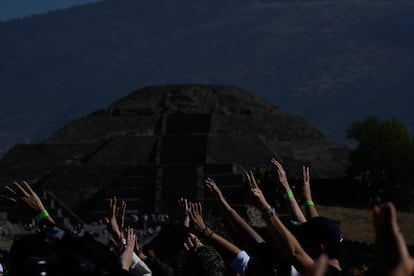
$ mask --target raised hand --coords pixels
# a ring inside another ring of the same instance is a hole
[[[249,173],[245,171],[245,175],[248,181],[249,186],[250,190],[250,194],[252,198],[252,204],[257,208],[260,210],[271,209],[271,207],[267,202],[262,192],[258,186],[252,171],[249,171]]]
[[[12,187],[6,185],[5,187],[9,194],[8,196],[2,194],[2,198],[14,203],[21,207],[22,211],[33,217],[42,213],[41,218],[35,218],[39,221],[44,218],[48,220],[49,222],[54,223],[54,221],[51,216],[47,213],[45,208],[41,200],[37,194],[33,191],[29,184],[25,180],[20,184],[14,181]]]
[[[311,190],[310,183],[310,178],[309,167],[303,166],[302,165],[303,177],[303,189],[302,187],[303,192],[303,196],[305,200],[306,212],[308,216],[312,218],[315,217],[319,216],[313,201],[312,200]]]
[[[181,209],[183,209],[184,218],[184,222],[183,223],[185,227],[189,227],[190,225],[190,215],[189,217],[190,209],[190,202],[185,198],[181,198],[178,200],[178,204]]]
[[[104,220],[110,230],[113,234],[116,239],[120,240],[122,236],[121,230],[123,229],[125,221],[126,203],[122,200],[119,207],[118,204],[118,200],[116,196],[115,196],[109,200],[109,218],[105,216]]]
[[[18,182],[13,182],[13,187],[5,186],[11,196],[1,196],[6,199],[23,207],[25,211],[29,212],[33,215],[37,215],[40,211],[46,210],[42,202],[38,196],[31,188],[29,184],[25,181],[23,181],[22,184],[16,183]]]
[[[274,166],[278,174],[278,177],[280,182],[285,189],[287,189],[287,187],[290,191],[290,187],[288,182],[286,173],[281,164],[281,163],[276,160],[277,159],[272,158],[271,161],[271,162]]]
[[[133,229],[129,227],[126,230],[126,243],[125,250],[121,253],[120,258],[122,269],[124,269],[128,271],[131,266],[133,262],[133,254],[135,245],[136,237],[136,236]]]
[[[375,206],[373,212],[374,225],[376,234],[376,265],[374,268],[376,275],[397,276],[405,276],[414,275],[414,259],[410,256],[403,236],[399,230],[397,222],[397,216],[395,206],[391,203],[387,203],[381,205]]]
[[[209,191],[213,194],[215,198],[219,200],[223,199],[223,195],[220,189],[214,181],[213,179],[209,178],[208,177],[205,181],[205,184]]]
[[[310,178],[309,167],[303,166],[302,165],[303,177],[303,194],[305,198],[306,199],[311,198],[310,180]]]
[[[190,206],[190,216],[196,230],[202,233],[207,229],[206,225],[202,216],[202,206],[200,202],[196,202],[198,203],[191,203]]]
[[[226,218],[228,221],[230,226],[239,237],[253,244],[260,243],[264,242],[263,238],[237,213],[237,211],[232,208],[225,198],[217,184],[210,178],[205,179],[205,185],[217,200],[221,209],[224,213]]]
[[[198,247],[203,245],[202,243],[194,234],[190,233],[189,232],[187,239],[184,244],[184,246],[187,251],[194,247]]]
[[[272,158],[271,162],[274,166],[278,174],[278,177],[281,184],[283,188],[285,193],[284,196],[286,198],[287,206],[289,211],[290,217],[302,223],[306,221],[306,219],[294,196],[290,186],[289,185],[287,178],[286,173],[281,164],[276,159]]]
[[[222,193],[220,189],[213,179],[209,178],[208,177],[205,181],[205,184],[208,190],[211,192],[218,202],[220,207],[222,208],[222,210],[228,211],[232,209],[230,205]]]

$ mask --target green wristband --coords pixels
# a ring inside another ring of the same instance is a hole
[[[305,204],[307,205],[305,206],[315,206],[314,202],[311,200],[307,200]]]
[[[290,192],[288,192],[285,194],[283,194],[283,198],[285,199],[289,199],[294,198],[293,193],[291,190]]]
[[[48,214],[47,210],[44,210],[40,212],[35,218],[36,222],[39,222],[50,215]]]

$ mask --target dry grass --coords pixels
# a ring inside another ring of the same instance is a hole
[[[372,210],[368,209],[347,208],[343,207],[318,205],[317,208],[320,215],[328,217],[336,221],[339,225],[343,234],[344,238],[353,241],[366,242],[370,244],[374,243],[375,235],[372,219]],[[398,212],[398,221],[400,229],[404,236],[408,245],[414,245],[414,233],[413,229],[414,225],[414,214],[408,213]],[[260,211],[252,207],[248,207],[247,212],[250,224],[257,227],[265,227],[265,223],[260,216]]]
[[[366,209],[345,208],[334,206],[324,206],[318,205],[317,207],[320,215],[328,217],[338,222],[345,238],[351,240],[372,243],[374,242],[375,236],[372,220],[372,210]],[[414,233],[413,229],[414,223],[414,214],[399,212],[398,214],[398,218],[400,229],[409,245],[414,245]]]

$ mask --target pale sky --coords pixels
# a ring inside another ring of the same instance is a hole
[[[0,0],[0,21],[6,21],[11,19],[24,17],[36,14],[40,14],[59,9],[63,9],[80,4],[84,4],[101,1],[102,0]]]

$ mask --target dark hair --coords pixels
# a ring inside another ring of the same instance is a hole
[[[203,245],[203,246],[196,247],[189,250],[186,261],[186,268],[192,271],[193,275],[208,276],[223,276],[225,268],[223,259],[217,251],[211,247]]]

